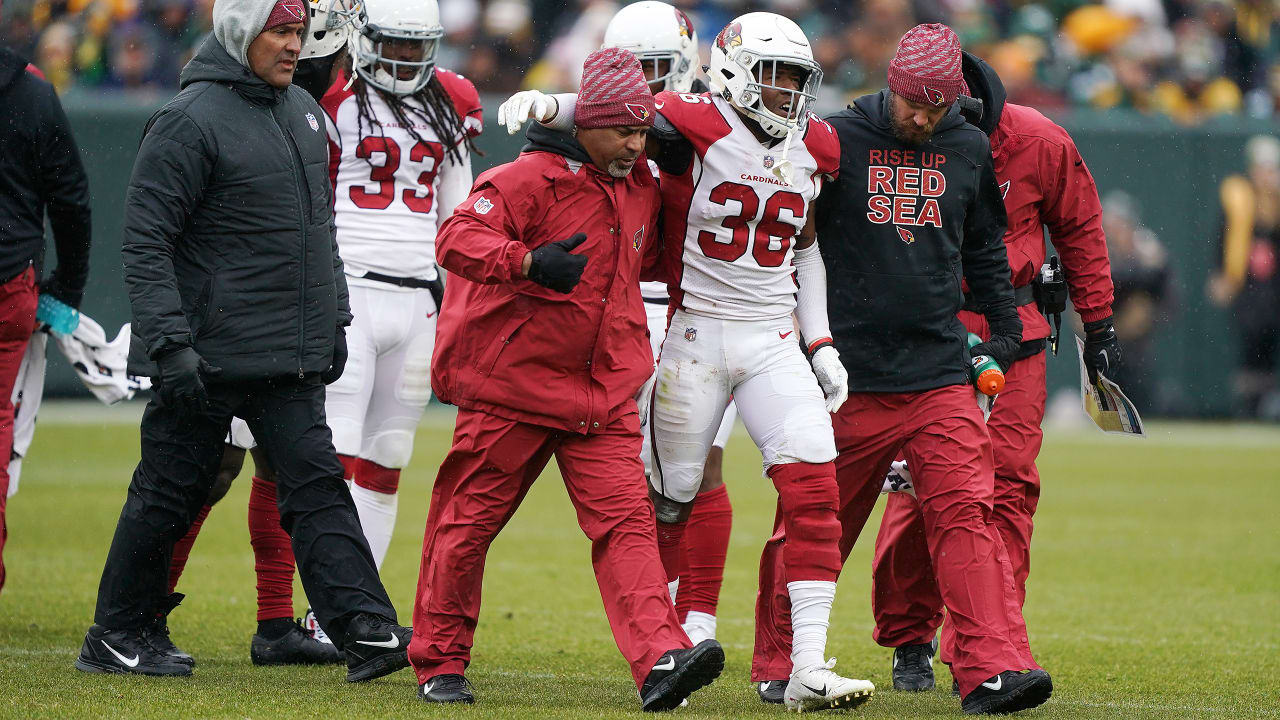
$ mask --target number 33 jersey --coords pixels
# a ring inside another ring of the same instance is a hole
[[[435,237],[438,226],[469,193],[472,180],[469,158],[463,137],[443,138],[419,114],[423,106],[415,97],[401,99],[409,108],[403,114],[413,125],[413,132],[400,121],[379,92],[366,85],[367,110],[362,114],[356,86],[344,89],[348,81],[344,73],[320,102],[329,118],[330,154],[330,178],[334,185],[336,239],[348,275],[358,277],[370,271],[392,276],[431,279],[435,278]],[[468,79],[438,67],[434,73],[449,97],[446,104],[460,117],[464,134],[474,137],[482,131],[481,106],[476,89]],[[449,144],[458,146],[463,162],[454,161],[447,150]],[[369,114],[378,124],[370,125]]]
[[[805,132],[794,137],[786,158],[792,162],[794,187],[786,185],[772,171],[783,158],[784,138],[769,147],[759,141],[729,102],[711,95],[663,92],[656,95],[656,109],[692,146],[692,159],[682,174],[662,173],[663,231],[673,304],[695,314],[733,320],[772,319],[790,315],[796,307],[792,244],[808,218],[810,203],[819,195],[824,181],[835,177],[839,166],[840,145],[830,125],[811,114]]]

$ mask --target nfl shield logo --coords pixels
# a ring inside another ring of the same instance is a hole
[[[770,169],[774,166],[775,162],[775,158],[770,155],[766,155],[763,159],[763,166],[766,170]]]
[[[319,124],[316,117],[312,113],[308,112],[305,116],[312,130],[318,132]]]
[[[697,328],[690,327],[685,329],[684,336],[685,340],[691,342],[695,341],[697,332]]]
[[[493,203],[485,197],[482,196],[473,204],[473,208],[477,214],[483,215],[488,213],[493,208]]]

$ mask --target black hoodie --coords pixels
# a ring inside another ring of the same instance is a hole
[[[825,187],[816,204],[817,235],[828,272],[828,312],[835,343],[849,374],[851,392],[916,392],[970,381],[965,328],[956,317],[962,305],[962,276],[996,325],[1020,338],[1021,326],[1015,310],[1004,243],[1005,212],[992,167],[988,137],[964,120],[956,105],[944,116],[931,139],[920,146],[905,145],[892,135],[889,117],[889,90],[859,98],[854,105],[828,118],[842,144],[839,178]]]
[[[26,71],[27,62],[0,45],[0,145],[0,283],[7,282],[41,259],[44,247],[44,224],[47,211],[55,242],[58,266],[42,290],[73,306],[79,306],[87,279],[90,242],[90,215],[88,182],[65,114],[51,85]]]
[[[320,373],[330,367],[336,326],[350,323],[345,280],[332,231],[332,193],[328,173],[328,144],[322,111],[311,96],[295,85],[278,90],[252,73],[210,36],[181,73],[182,91],[152,118],[146,129],[126,195],[122,255],[133,316],[130,368],[135,374],[154,375],[153,359],[187,345],[223,371],[222,380],[249,380]]]

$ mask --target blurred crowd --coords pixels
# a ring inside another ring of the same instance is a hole
[[[1050,111],[1079,107],[1161,113],[1190,124],[1221,113],[1280,118],[1280,3],[1275,0],[799,0],[675,0],[691,16],[704,49],[731,17],[752,10],[770,10],[795,19],[809,34],[825,72],[822,106],[836,109],[850,97],[882,87],[887,63],[900,36],[916,23],[941,21],[953,26],[965,44],[994,65],[1010,90],[1011,100]],[[212,0],[6,0],[0,8],[0,40],[32,59],[60,89],[107,89],[157,93],[175,88],[179,69],[211,26]],[[507,92],[522,86],[559,89],[574,87],[584,57],[600,43],[607,22],[621,4],[612,0],[439,0],[447,40],[440,64],[470,76],[484,92]]]

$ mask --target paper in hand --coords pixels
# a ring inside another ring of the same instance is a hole
[[[1103,432],[1133,435],[1145,437],[1144,425],[1136,408],[1116,383],[1100,374],[1096,384],[1090,382],[1083,358],[1084,341],[1076,336],[1077,356],[1079,362],[1081,395],[1084,411]]]

